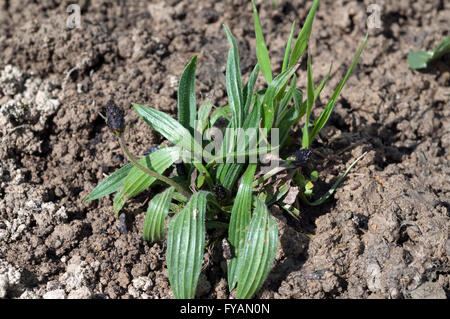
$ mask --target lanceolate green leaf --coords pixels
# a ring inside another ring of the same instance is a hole
[[[286,108],[283,110],[282,106],[285,102],[285,98],[290,97],[292,86],[291,87],[287,94],[283,98],[280,104],[281,111],[279,109],[279,121],[277,121],[277,126],[280,130],[280,145],[282,145],[286,140],[288,136],[289,132],[294,124],[298,122],[306,113],[308,104],[308,99],[302,102],[303,98],[302,92],[298,89],[294,88],[292,95],[294,101],[294,105],[290,108]],[[331,72],[332,66],[331,65],[328,73],[318,86],[314,91],[314,96],[312,104],[316,101],[321,92],[329,78]],[[279,125],[282,123],[284,125]],[[312,141],[310,139],[309,143]],[[284,113],[280,113],[282,111]]]
[[[218,182],[228,189],[231,190],[240,176],[246,165],[237,161],[238,158],[245,158],[249,155],[232,156],[232,154],[244,154],[250,151],[250,147],[253,151],[258,145],[258,130],[261,117],[261,104],[255,98],[255,102],[249,116],[246,117],[243,127],[243,130],[241,130],[235,134],[231,134],[236,138],[232,139],[226,134],[233,131],[229,130],[227,131],[224,138],[224,142],[222,154],[226,157],[224,161],[218,165],[216,173],[216,178]],[[227,162],[228,158],[231,158],[234,162]],[[254,158],[256,155],[252,154]]]
[[[287,194],[290,188],[289,182],[288,184],[287,182],[283,184],[276,190],[276,192],[272,194],[269,193],[268,195],[269,195],[267,199],[266,197],[265,204],[268,206],[273,204],[277,202]]]
[[[294,66],[299,60],[305,51],[308,45],[309,38],[311,34],[312,26],[315,14],[320,0],[315,0],[308,14],[307,18],[295,43],[291,54],[289,62],[289,66]]]
[[[88,196],[83,200],[84,202],[94,200],[108,195],[116,191],[120,188],[129,172],[133,167],[132,163],[128,163],[119,169],[114,172],[106,178],[98,185],[94,188]]]
[[[284,95],[279,105],[277,114],[276,119],[275,125],[277,128],[281,124],[288,126],[290,130],[290,125],[286,125],[289,123],[284,122],[284,119],[289,109],[288,105],[293,98],[294,93],[296,89],[297,79],[297,78],[294,73],[290,86],[288,90]]]
[[[163,192],[154,196],[151,201],[148,207],[144,223],[143,230],[143,238],[148,241],[153,242],[157,242],[164,239],[165,231],[165,218],[167,217],[174,190],[174,188],[170,187]]]
[[[242,131],[237,134],[236,139],[235,148],[228,151],[224,150],[223,155],[230,156],[235,153],[238,154],[245,154],[258,147],[258,130],[261,117],[261,104],[256,100],[250,114],[245,120]],[[237,158],[243,158],[248,156],[249,154],[233,157],[235,163],[226,163],[227,159],[224,160],[224,163],[219,164],[216,173],[217,181],[227,188],[231,190],[245,167],[245,163],[236,163]],[[226,137],[225,142],[230,141],[230,139]],[[254,158],[257,154],[251,154]]]
[[[237,142],[239,130],[232,127],[232,123],[230,123],[224,133],[221,149],[219,154],[216,154],[216,158],[222,157],[218,166],[216,170],[216,181],[227,189],[231,191],[235,183],[239,177],[243,169],[244,163],[238,163],[238,157],[233,155],[238,150],[238,146]]]
[[[293,36],[295,28],[295,20],[292,25],[290,35],[286,46],[285,53],[282,66],[282,71],[283,73],[286,69],[287,68],[290,56],[291,46]]]
[[[231,32],[225,24],[224,27],[229,43],[230,41],[231,46],[228,53],[228,58],[226,68],[226,81],[227,93],[229,102],[232,112],[232,127],[236,128],[238,127],[242,127],[243,119],[243,95],[241,73],[239,63],[239,55],[237,46],[236,41],[233,36]]]
[[[121,188],[116,194],[113,205],[114,212],[117,214],[123,207],[128,199],[138,194],[146,189],[155,182],[155,178],[148,175],[136,167],[133,167],[128,174]],[[169,148],[160,149],[143,158],[139,162],[140,164],[161,174],[175,162],[181,155],[181,148],[177,147],[167,147]]]
[[[298,122],[298,121],[306,112],[306,104],[302,108],[303,93],[299,89],[295,88],[293,94],[293,100],[294,102],[292,107],[288,109],[286,113],[280,121],[284,125],[278,125],[280,132],[280,145],[282,146],[286,140],[291,129],[294,124]]]
[[[228,40],[230,42],[231,46],[228,53],[228,58],[226,68],[226,83],[228,99],[232,114],[231,122],[229,123],[228,128],[241,128],[244,120],[244,97],[243,92],[238,50],[236,42],[230,30],[224,25]],[[230,189],[234,184],[239,176],[242,169],[242,164],[231,163],[221,163],[216,172],[216,178],[218,182],[228,189]],[[233,134],[227,134],[227,131],[222,142],[222,149],[226,152],[233,149],[236,144],[236,136]]]
[[[323,89],[329,78],[331,73],[332,67],[332,63],[331,63],[328,74],[325,77],[321,82],[318,87],[314,90],[314,100],[313,104],[317,99]],[[307,106],[307,100],[305,100],[302,105],[301,108],[305,112],[301,112],[297,120],[301,118],[306,112]]]
[[[237,274],[238,278],[236,298],[241,299],[251,298],[254,294],[262,285],[271,269],[275,257],[278,244],[278,227],[275,221],[270,217],[266,205],[259,199],[255,199],[255,209],[252,216],[246,236],[243,250],[238,258]]]
[[[244,174],[237,193],[232,209],[229,230],[229,241],[234,249],[234,255],[228,265],[228,282],[230,291],[235,287],[237,280],[236,276],[237,258],[244,245],[245,234],[251,219],[252,191],[252,184],[257,165],[255,164],[250,164],[247,168]]]
[[[259,68],[258,63],[253,70],[247,83],[244,88],[244,95],[243,95],[245,103],[244,110],[245,117],[242,124],[240,124],[239,128],[243,127],[244,130],[251,128],[258,128],[261,116],[260,105],[256,101],[248,116],[250,108],[255,83],[257,79]],[[243,170],[245,166],[243,163],[236,163],[236,157],[227,157],[233,161],[231,162],[225,162],[218,165],[216,172],[216,179],[221,185],[230,190],[232,189]],[[233,122],[230,122],[228,129],[225,133],[222,146],[222,154],[215,154],[226,156],[242,150],[247,151],[249,141],[245,139],[243,144],[237,145],[241,141],[237,141],[239,134],[229,134],[234,127]]]
[[[246,118],[243,126],[244,130],[246,130],[250,128],[259,128],[261,119],[261,102],[259,99],[255,98],[253,107],[249,114]]]
[[[244,87],[243,95],[244,101],[244,116],[247,116],[249,113],[253,95],[254,88],[259,72],[259,65],[257,64],[254,68],[249,78],[249,79]]]
[[[254,17],[254,24],[256,40],[256,53],[259,65],[260,65],[262,73],[268,84],[272,81],[272,72],[269,55],[264,38],[262,31],[258,14],[254,1],[252,0],[253,13]]]
[[[266,91],[262,102],[263,116],[263,122],[262,127],[267,129],[267,131],[271,129],[275,119],[276,111],[277,113],[275,102],[275,98],[284,88],[296,70],[293,68],[291,68],[286,71],[278,76],[271,82]]]
[[[310,134],[309,140],[312,141],[315,137],[325,125],[328,120],[335,105],[342,89],[347,81],[361,54],[366,44],[368,38],[368,34],[366,34],[365,38],[356,55],[351,65],[344,78],[335,90],[324,110],[319,117],[314,123],[314,127]]]
[[[194,56],[186,66],[181,76],[179,81],[178,92],[178,117],[179,123],[187,129],[188,129],[191,134],[193,134],[194,127],[194,123],[196,116],[196,108],[195,85],[195,73],[197,61],[197,56]]]
[[[298,113],[297,117],[295,121],[296,123],[306,112],[306,103],[302,103],[303,99],[303,93],[301,90],[297,89],[294,92],[293,96],[294,98],[294,104],[298,111]]]
[[[165,113],[150,107],[133,103],[133,105],[138,114],[151,126],[157,131],[171,142],[197,155],[202,155],[202,148],[194,139],[190,132],[177,121]],[[203,155],[207,157],[212,157],[211,154],[206,154],[204,151]]]
[[[258,130],[261,117],[261,104],[256,100],[250,114],[245,120],[243,129],[237,135],[235,139],[235,148],[230,147],[232,140],[225,135],[224,143],[229,143],[230,151],[226,150],[222,152],[224,156],[230,157],[233,153],[241,154],[245,154],[249,152],[251,147],[253,151],[258,145]],[[238,163],[237,158],[246,158],[248,155],[233,156],[234,163],[226,163],[227,159],[226,157],[222,164],[221,162],[218,166],[216,173],[216,178],[218,182],[228,189],[231,190],[240,176],[245,167],[245,163]],[[250,154],[254,157],[258,156],[255,154]]]
[[[192,196],[183,210],[172,218],[169,223],[167,241],[167,262],[170,281],[175,298],[180,299],[190,299],[194,297],[202,265],[205,242],[205,217],[208,192],[200,191]]]
[[[244,163],[222,163],[218,165],[216,176],[217,182],[226,188],[226,189],[231,190],[232,190],[244,167]]]
[[[314,104],[314,85],[313,81],[312,76],[311,57],[308,54],[307,69],[308,78],[307,83],[307,101],[306,116],[305,123],[303,128],[302,143],[302,147],[305,148],[309,148],[310,144],[309,133],[309,127],[310,123],[309,122],[313,104]]]
[[[210,102],[211,101],[205,101],[200,107],[198,113],[196,127],[196,131],[203,135],[204,130],[208,127],[209,121],[209,115],[213,106]]]

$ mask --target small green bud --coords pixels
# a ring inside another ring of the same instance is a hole
[[[316,182],[318,179],[318,171],[312,171],[310,175],[310,178],[312,182]]]

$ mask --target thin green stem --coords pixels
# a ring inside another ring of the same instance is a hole
[[[187,191],[180,185],[167,177],[149,169],[140,164],[134,156],[128,149],[125,142],[123,133],[119,135],[119,143],[123,152],[133,165],[142,171],[146,174],[159,180],[166,183],[171,186],[173,186],[176,190],[182,194],[188,199],[190,198],[191,194]]]

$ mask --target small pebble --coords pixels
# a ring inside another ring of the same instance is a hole
[[[64,290],[62,289],[56,289],[58,290],[54,290],[50,291],[43,295],[43,299],[66,299],[66,294]]]

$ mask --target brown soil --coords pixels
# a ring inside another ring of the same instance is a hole
[[[118,232],[119,221],[112,212],[112,197],[88,203],[81,202],[99,181],[125,163],[116,140],[99,115],[111,97],[126,110],[126,121],[134,127],[127,131],[127,139],[136,154],[163,141],[131,109],[130,102],[144,103],[175,115],[177,78],[193,54],[199,54],[197,85],[199,97],[211,96],[218,105],[224,104],[224,77],[227,43],[221,24],[226,22],[238,40],[243,74],[247,76],[256,62],[251,7],[249,1],[228,0],[215,3],[208,1],[81,1],[82,29],[66,29],[67,7],[72,1],[0,1],[0,183],[0,297],[45,298],[172,298],[167,275],[164,245],[144,243],[141,234],[147,200],[153,194],[148,191],[126,205],[128,233]],[[424,72],[410,71],[406,62],[408,51],[415,49],[431,49],[449,32],[450,1],[394,1],[380,0],[382,29],[372,30],[366,49],[343,92],[330,121],[314,147],[329,159],[315,160],[320,169],[324,192],[350,162],[364,152],[369,152],[349,175],[332,199],[317,209],[304,208],[299,223],[274,207],[272,211],[280,226],[280,246],[272,272],[257,296],[263,298],[445,298],[450,294],[449,240],[450,154],[450,64],[448,56]],[[342,78],[366,32],[367,6],[374,1],[322,0],[316,17],[310,50],[316,82],[326,74],[330,61],[334,62],[332,76],[317,105],[319,110]],[[278,1],[275,9],[270,1],[259,1],[260,15],[274,66],[279,71],[291,21],[302,24],[312,1]],[[220,249],[214,249],[209,255],[209,264],[200,279],[199,298],[229,298]],[[303,65],[300,85],[306,84]]]

